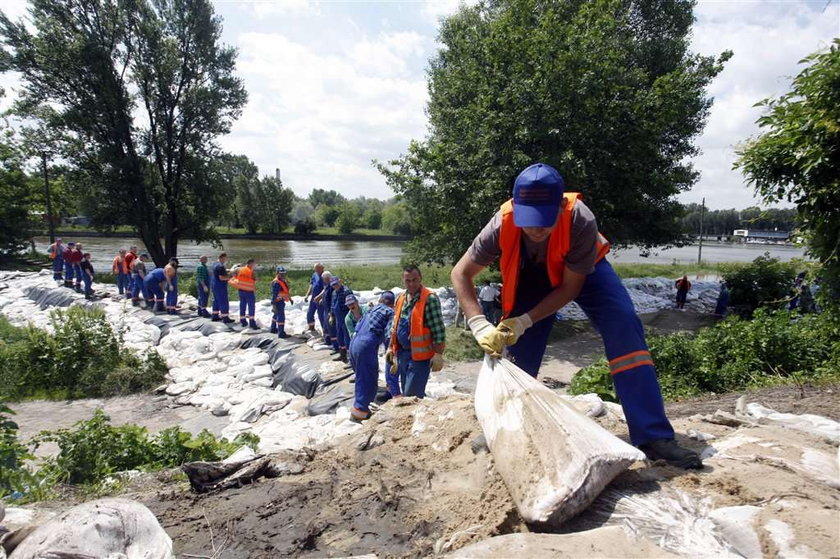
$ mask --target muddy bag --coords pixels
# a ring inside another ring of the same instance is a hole
[[[615,477],[634,462],[646,458],[639,450],[622,441],[576,410],[572,405],[510,362],[485,357],[477,383],[475,395],[475,409],[497,468],[516,504],[520,515],[528,522],[559,524],[584,510]]]

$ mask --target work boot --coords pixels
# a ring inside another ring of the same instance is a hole
[[[290,337],[285,331],[283,328],[282,328],[278,330],[278,338],[284,339]]]
[[[702,461],[697,453],[689,449],[682,447],[673,439],[660,439],[638,446],[644,453],[650,461],[663,460],[669,464],[684,469],[703,469]]]
[[[348,361],[347,354],[347,350],[345,349],[341,349],[340,348],[338,357],[334,358],[333,361],[338,362],[342,362],[347,363]]]
[[[259,330],[259,327],[253,318],[249,322],[249,328],[255,330]]]
[[[136,306],[135,307],[139,306],[140,303],[139,300],[135,299],[132,299],[132,306]]]
[[[236,321],[228,317],[224,317],[221,321],[225,324],[230,324],[235,322]]]
[[[212,315],[211,320],[211,321],[216,322],[221,321],[221,318],[217,315]]]
[[[278,333],[278,329],[276,323],[272,323],[271,327],[270,328],[270,333],[274,334]]]
[[[162,304],[158,304],[156,307],[155,311],[158,312],[165,312],[166,310],[164,305]]]

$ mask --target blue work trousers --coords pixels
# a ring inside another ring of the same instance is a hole
[[[124,294],[129,280],[129,275],[122,271],[118,271],[117,278],[117,286],[119,294]]]
[[[166,306],[167,310],[171,312],[175,312],[176,310],[178,295],[178,290],[177,277],[173,277],[171,280],[171,289],[167,291],[166,296]]]
[[[602,337],[607,358],[610,362],[613,381],[627,420],[631,441],[636,446],[660,439],[674,439],[674,431],[665,414],[664,405],[654,366],[647,349],[644,329],[636,313],[628,293],[609,263],[604,259],[596,264],[594,271],[587,276],[582,289],[575,301],[585,313]],[[533,376],[537,376],[554,319],[553,315],[536,323],[523,334],[515,345],[509,348],[510,358],[522,369]],[[528,312],[539,300],[522,303],[518,299],[511,316]],[[541,299],[544,295],[534,294],[534,299]]]
[[[53,261],[53,274],[54,280],[62,280],[62,271],[64,264],[64,260],[61,255],[57,255]]]
[[[376,335],[369,333],[355,335],[350,342],[349,351],[350,363],[355,373],[355,391],[354,408],[363,411],[370,411],[369,406],[376,396],[378,385],[378,361],[377,354],[380,342]]]
[[[285,322],[285,300],[281,300],[272,304],[272,308],[273,314],[273,321],[276,326],[280,329],[284,328]]]
[[[73,273],[75,277],[75,283],[77,287],[81,286],[84,273],[81,268],[80,263],[74,263],[73,268]]]
[[[83,273],[82,279],[84,284],[84,294],[89,298],[92,294],[92,289],[91,287],[93,279],[86,273]]]
[[[225,318],[229,316],[229,304],[227,283],[215,282],[212,285],[213,297],[212,310],[213,316],[220,316],[221,318]]]
[[[144,279],[139,276],[139,274],[133,274],[132,291],[132,300],[139,300],[140,294],[142,293],[144,299],[149,299],[149,295],[147,291],[144,283]]]
[[[239,298],[239,312],[240,320],[253,319],[255,314],[255,300],[256,302],[255,292],[240,290],[238,290]]]
[[[155,310],[160,311],[164,311],[164,293],[160,283],[150,276],[148,276],[144,282],[145,288],[147,295],[147,302],[154,298]]]
[[[72,284],[74,276],[75,269],[72,263],[68,261],[64,261],[65,273],[64,277],[64,281],[68,284]]]
[[[199,308],[205,308],[208,306],[209,296],[209,284],[205,283],[197,283],[198,305]]]
[[[419,398],[425,398],[425,390],[430,372],[430,359],[418,361],[412,359],[410,348],[410,324],[407,317],[401,317],[397,326],[397,338],[400,348],[395,357],[397,361],[397,368],[396,375],[399,379],[403,396],[415,396]]]
[[[335,317],[335,326],[334,324],[336,341],[339,349],[347,349],[350,341],[350,336],[346,326],[345,319],[347,312],[345,306],[345,312],[333,310],[333,313]]]
[[[314,297],[312,297],[309,302],[309,305],[307,309],[306,319],[309,326],[314,326],[315,322],[315,318],[316,314],[320,315],[319,309],[319,305],[314,301]]]

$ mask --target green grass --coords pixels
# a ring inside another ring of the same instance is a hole
[[[28,272],[39,271],[44,268],[51,266],[51,260],[45,254],[29,252],[19,255],[4,255],[0,256],[0,270],[5,270],[24,271]]]
[[[612,262],[612,266],[620,278],[662,277],[675,278],[684,275],[721,275],[726,272],[740,267],[748,263],[715,263],[706,261],[700,263],[686,264],[621,263]]]

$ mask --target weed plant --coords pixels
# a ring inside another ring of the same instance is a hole
[[[664,398],[671,400],[682,399],[706,393],[720,393],[778,384],[799,384],[840,379],[840,341],[836,326],[828,315],[800,315],[788,312],[759,309],[751,321],[732,316],[712,327],[703,329],[696,334],[679,333],[665,336],[653,336],[648,339]],[[596,393],[606,400],[617,401],[606,360],[603,359],[577,373],[569,386],[572,394]]]
[[[111,396],[145,391],[159,385],[164,379],[167,369],[163,360],[156,351],[152,350],[141,358],[127,350],[122,350],[120,336],[112,327],[101,309],[73,306],[66,310],[55,310],[52,314],[52,333],[32,327],[18,328],[10,325],[5,318],[0,317],[0,399],[17,400],[36,397],[54,399]]]

